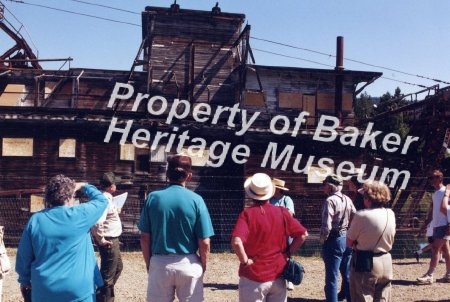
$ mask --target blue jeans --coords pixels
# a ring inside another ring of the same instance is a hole
[[[349,279],[351,256],[351,249],[346,247],[346,236],[340,236],[338,237],[329,237],[325,242],[322,248],[322,256],[325,266],[325,294],[327,302],[337,302],[338,275],[340,271],[343,281],[343,286],[346,293],[346,297],[347,301],[350,301]]]

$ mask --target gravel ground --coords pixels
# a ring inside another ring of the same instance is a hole
[[[410,259],[394,260],[393,301],[403,301],[407,302],[414,301],[450,301],[450,283],[437,283],[430,285],[423,285],[419,286],[415,284],[415,279],[426,271],[429,258],[423,258],[419,264],[412,258]],[[237,274],[238,264],[237,258],[232,253],[222,253],[220,254],[212,254],[208,269],[205,276],[205,301],[212,302],[238,301],[237,288],[238,278]],[[116,290],[116,302],[122,302],[145,301],[145,296],[147,280],[147,275],[141,253],[137,252],[123,252],[124,270],[118,282]],[[324,283],[324,269],[322,260],[315,257],[294,257],[304,265],[306,272],[303,283],[290,292],[288,301],[324,301],[323,287]],[[13,271],[4,279],[3,302],[14,302],[21,301],[17,280],[17,274]],[[440,264],[435,275],[440,278],[445,273],[445,264]],[[15,249],[7,249],[13,265],[15,261]]]

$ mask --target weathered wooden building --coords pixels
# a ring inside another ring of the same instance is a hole
[[[143,40],[130,71],[98,70],[86,68],[73,68],[64,71],[48,70],[30,64],[31,55],[19,61],[13,60],[14,50],[1,57],[0,72],[0,194],[0,223],[7,225],[6,243],[16,244],[24,224],[36,205],[31,195],[42,189],[49,177],[59,173],[95,184],[103,172],[114,171],[122,180],[118,187],[119,192],[130,192],[122,213],[124,228],[123,241],[128,247],[137,246],[138,234],[136,224],[146,193],[165,185],[165,159],[169,152],[190,151],[195,153],[195,178],[189,186],[204,196],[212,216],[216,234],[213,240],[213,249],[227,249],[233,224],[244,203],[242,186],[244,178],[258,171],[264,171],[273,176],[285,178],[295,200],[300,219],[311,229],[318,227],[321,196],[321,178],[316,172],[325,172],[314,160],[310,168],[298,173],[291,166],[304,167],[310,156],[333,159],[332,168],[349,159],[357,164],[362,162],[366,149],[344,146],[338,142],[321,142],[313,137],[322,116],[336,117],[342,127],[354,125],[353,109],[358,85],[372,83],[381,73],[345,70],[338,64],[333,70],[264,66],[251,63],[250,26],[244,26],[245,16],[241,14],[223,13],[217,6],[210,11],[185,10],[174,4],[170,8],[146,7],[142,15]],[[286,153],[287,168],[275,165],[266,152],[274,145],[278,146],[277,154],[287,146],[293,153]],[[304,112],[309,113],[294,131],[294,126]]]
[[[381,152],[377,155],[382,161],[382,165],[393,167],[409,172],[411,176],[406,188],[401,189],[397,186],[393,192],[397,193],[391,205],[396,214],[397,222],[397,230],[416,234],[421,223],[426,220],[430,204],[431,194],[426,194],[434,191],[428,180],[429,173],[436,168],[444,172],[444,183],[448,183],[450,179],[450,159],[449,155],[450,137],[450,124],[448,118],[450,114],[450,86],[440,88],[438,84],[407,95],[401,95],[390,100],[388,105],[391,109],[360,122],[388,123],[394,119],[400,119],[408,123],[408,136],[417,137],[417,141],[411,149],[404,154]],[[403,104],[398,107],[394,104]]]

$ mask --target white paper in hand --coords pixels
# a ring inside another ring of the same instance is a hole
[[[119,195],[115,196],[114,196],[112,201],[114,205],[118,208],[122,208],[127,198],[128,194],[128,192],[126,192]]]

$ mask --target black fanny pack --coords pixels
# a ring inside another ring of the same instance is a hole
[[[352,257],[353,266],[356,272],[371,272],[373,267],[373,261],[374,253],[373,251],[355,250],[354,251]]]

